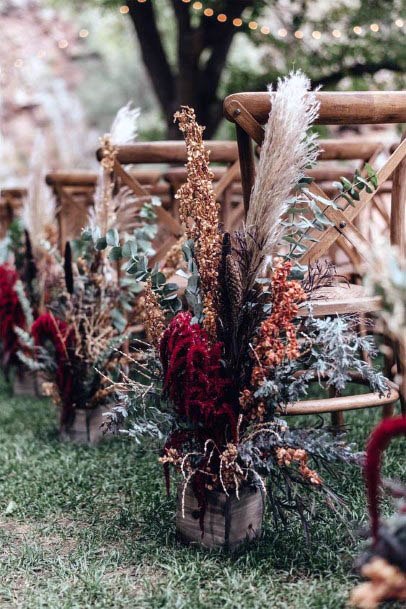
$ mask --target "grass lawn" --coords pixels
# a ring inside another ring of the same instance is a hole
[[[183,547],[175,539],[174,522],[175,500],[165,496],[163,480],[155,455],[147,452],[137,454],[130,440],[116,438],[95,448],[79,447],[60,443],[56,437],[57,423],[55,410],[47,400],[14,399],[4,382],[0,387],[0,607],[32,609],[142,608],[201,609],[337,609],[345,607],[348,594],[356,579],[351,573],[352,560],[359,548],[333,514],[322,512],[323,519],[313,525],[312,544],[307,546],[300,527],[294,519],[288,529],[274,526],[270,518],[266,522],[264,538],[246,551],[231,555]],[[343,466],[334,487],[347,497],[354,530],[366,521],[363,483],[360,473],[352,467]],[[361,447],[379,413],[365,412],[349,416],[350,436]],[[384,473],[400,477],[405,475],[405,441],[396,440],[386,454]]]

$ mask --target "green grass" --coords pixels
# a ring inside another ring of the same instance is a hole
[[[345,607],[349,592],[357,579],[351,573],[352,561],[360,547],[332,514],[323,514],[326,518],[314,525],[312,544],[306,545],[301,528],[294,519],[288,529],[277,527],[267,518],[264,537],[256,544],[241,552],[231,555],[184,547],[176,541],[174,529],[175,498],[166,499],[161,472],[154,454],[136,454],[134,446],[128,439],[114,439],[94,448],[80,447],[60,443],[56,436],[57,422],[53,407],[46,400],[14,399],[5,385],[0,385],[0,607],[18,609],[85,609],[89,608],[202,609],[339,609]],[[347,497],[354,529],[366,522],[364,494],[361,474],[353,468],[343,466],[334,487]],[[364,412],[348,417],[351,438],[361,447],[379,413]],[[395,477],[404,475],[405,441],[396,440],[386,453],[385,473]]]

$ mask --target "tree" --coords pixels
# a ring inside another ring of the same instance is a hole
[[[203,0],[198,5],[190,0],[128,0],[128,17],[133,25],[140,46],[142,57],[167,126],[169,137],[179,137],[179,132],[173,124],[173,113],[182,104],[193,106],[200,123],[206,126],[206,137],[210,137],[215,133],[222,116],[222,97],[227,93],[238,90],[263,90],[264,86],[293,67],[302,67],[317,85],[334,89],[346,76],[359,85],[359,79],[386,70],[401,77],[406,70],[406,55],[404,41],[404,27],[396,26],[394,22],[404,12],[405,0],[359,0],[352,9],[347,0],[338,0],[334,4],[317,0]],[[230,62],[230,50],[237,33],[245,34],[247,43],[258,47],[258,67],[254,70],[245,66],[240,62]],[[116,8],[122,4],[122,0],[98,0],[98,4]],[[162,13],[170,7],[172,18],[162,20]],[[379,23],[379,32],[372,31],[369,25],[375,21]],[[269,33],[263,34],[260,27],[263,23],[269,25]],[[214,13],[211,17],[202,11],[208,7]],[[362,26],[362,35],[353,30],[354,26]],[[249,28],[249,21],[260,24],[254,29]],[[233,21],[242,18],[242,26],[235,26]],[[216,18],[221,13],[228,19],[220,21]],[[314,31],[321,32],[321,37],[311,37]],[[282,28],[287,34],[282,37],[277,33]],[[298,31],[303,32],[303,39],[295,37]],[[339,36],[332,36],[333,29],[339,32]],[[96,0],[88,0],[91,5]]]
[[[223,13],[227,15],[226,23],[201,17],[197,24],[193,24],[194,18],[190,4],[177,0],[171,0],[177,24],[177,53],[176,66],[171,66],[165,52],[158,26],[153,3],[149,0],[145,2],[129,2],[129,15],[133,23],[140,43],[142,55],[150,76],[156,95],[166,119],[170,135],[178,135],[178,129],[172,128],[174,111],[182,104],[194,107],[199,121],[206,126],[206,133],[209,138],[217,127],[221,118],[221,103],[217,96],[220,80],[223,74],[230,47],[236,32],[232,20],[240,17],[244,10],[249,8],[253,9],[256,3],[251,0],[224,0],[219,7]]]

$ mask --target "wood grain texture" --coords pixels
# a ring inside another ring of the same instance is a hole
[[[325,287],[315,291],[312,299],[305,302],[299,307],[298,317],[307,317],[311,312],[313,316],[317,317],[329,315],[365,313],[379,311],[382,307],[382,303],[381,298],[368,295],[364,287],[359,285],[345,283],[329,287]]]
[[[186,543],[197,544],[210,549],[217,548],[234,549],[243,543],[257,538],[261,533],[264,508],[264,499],[260,489],[247,487],[241,489],[239,500],[232,491],[228,498],[224,492],[216,491],[207,492],[207,506],[204,517],[204,533],[203,538],[199,523],[199,507],[190,485],[185,490],[185,517],[182,516],[182,484],[178,488],[176,520],[176,527],[179,538]]]
[[[71,442],[77,444],[94,445],[98,443],[106,437],[101,426],[105,420],[103,413],[106,412],[101,406],[93,409],[81,409],[77,408],[75,412],[75,416],[72,424],[61,426],[60,431],[60,436],[61,440]]]
[[[398,123],[406,122],[406,91],[370,91],[368,92],[320,92],[316,94],[320,102],[320,112],[316,123],[327,125],[332,124],[336,125],[343,124],[365,124]],[[228,120],[235,122],[235,116],[236,102],[242,104],[259,123],[264,124],[267,120],[271,107],[271,97],[268,92],[252,93],[236,93],[227,97],[224,102],[224,114]]]
[[[396,168],[393,174],[392,199],[391,205],[390,234],[391,243],[398,248],[401,258],[404,260],[406,256],[406,153],[403,159]],[[402,143],[406,143],[406,131],[402,138]]]
[[[174,140],[166,141],[140,142],[133,144],[118,147],[118,151],[117,160],[122,164],[155,163],[187,163],[187,157],[185,142]],[[231,163],[238,159],[238,152],[236,143],[232,141],[218,141],[214,140],[204,142],[206,149],[210,151],[210,162],[220,162]],[[97,157],[100,162],[102,156],[102,152],[100,148],[97,152]]]
[[[278,413],[290,416],[299,415],[307,415],[349,411],[383,406],[395,404],[399,398],[399,390],[392,384],[388,394],[382,397],[375,393],[370,392],[365,394],[310,400],[304,400],[288,406],[287,409],[280,409]]]
[[[20,368],[15,371],[14,376],[12,380],[12,391],[14,396],[19,397],[38,397],[40,394],[40,389],[39,384],[36,373],[23,369],[25,368]]]

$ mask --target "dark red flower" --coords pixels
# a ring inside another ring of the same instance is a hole
[[[228,398],[231,384],[225,373],[221,360],[223,347],[222,343],[211,344],[207,332],[198,325],[191,323],[192,317],[189,312],[182,312],[175,316],[164,333],[160,345],[160,356],[164,373],[164,391],[174,404],[179,415],[187,419],[196,425],[201,427],[203,434],[218,441],[225,441],[225,434],[227,427],[235,437],[237,417],[232,404]]]
[[[379,508],[378,504],[379,496],[380,470],[382,454],[390,442],[392,438],[401,435],[406,435],[406,416],[401,416],[394,418],[389,418],[382,421],[373,431],[368,441],[367,448],[367,454],[365,466],[365,476],[367,484],[369,507],[374,543],[376,544],[378,540],[379,524]]]
[[[32,325],[31,332],[36,346],[45,346],[47,342],[51,342],[55,350],[56,370],[55,380],[63,403],[62,422],[66,422],[73,413],[72,394],[72,387],[73,383],[72,368],[70,359],[73,354],[75,339],[73,329],[69,327],[65,321],[55,318],[52,314],[47,312],[39,316]]]
[[[19,278],[17,272],[7,264],[0,266],[0,339],[2,343],[3,355],[3,365],[7,367],[16,355],[19,348],[19,344],[18,337],[15,332],[15,326],[25,328],[26,322],[24,312],[17,293],[15,290],[15,285]]]

